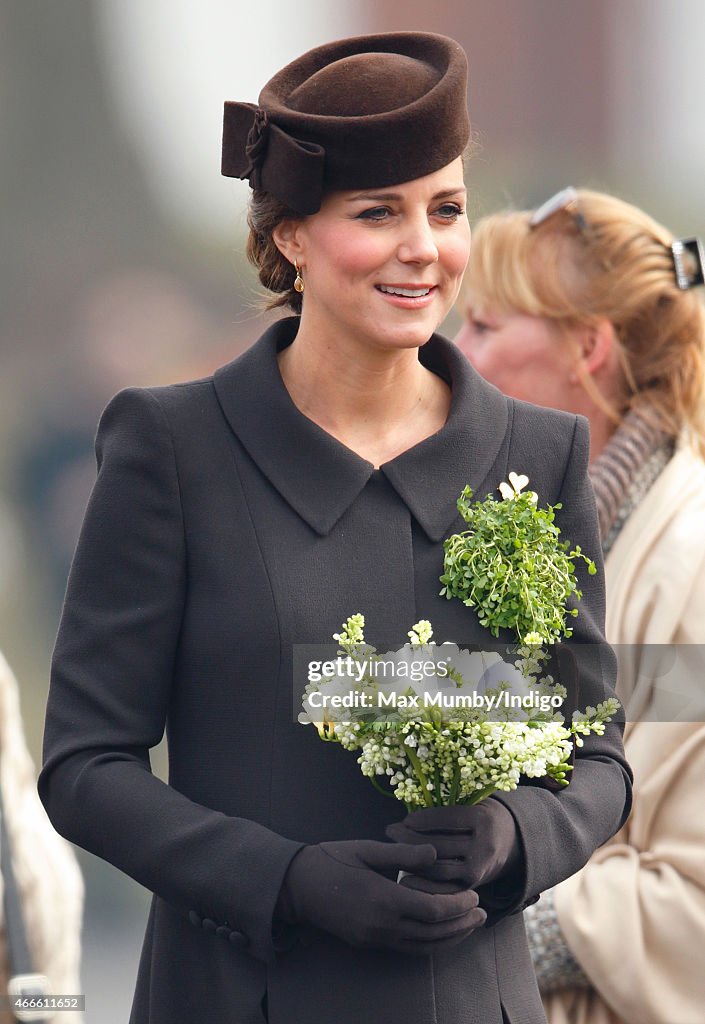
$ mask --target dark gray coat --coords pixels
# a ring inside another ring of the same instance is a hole
[[[293,642],[325,642],[352,611],[365,613],[367,638],[403,642],[409,626],[423,616],[432,620],[438,638],[467,643],[488,641],[472,610],[438,597],[443,538],[461,527],[454,501],[468,481],[479,496],[494,491],[510,470],[526,473],[542,504],[563,500],[563,534],[595,556],[600,552],[594,505],[586,474],[588,438],[585,420],[508,400],[483,381],[449,342],[435,336],[421,351],[423,361],[449,380],[454,397],[445,428],[376,471],[301,414],[288,397],[278,371],[275,352],[293,340],[296,319],[276,323],[247,353],[206,380],[170,387],[121,392],[102,417],[97,443],[99,471],[73,566],[53,666],[40,794],[59,832],[117,866],[154,892],[132,1016],[134,1024],[263,1024],[301,1024],[501,1024],[503,1010],[511,1024],[538,1024],[544,1020],[518,911],[537,894],[577,870],[624,821],[629,801],[629,778],[617,725],[581,747],[571,785],[559,794],[527,785],[500,798],[516,818],[527,865],[512,907],[453,950],[427,958],[352,948],[327,934],[309,931],[287,951],[274,951],[271,916],[286,867],[302,844],[338,838],[384,838],[384,825],[403,816],[402,805],[377,793],[361,775],[354,756],[293,721],[291,675]],[[603,600],[601,577],[587,578],[574,640],[602,642]],[[167,727],[170,785],[150,774],[149,753]],[[583,705],[603,697],[597,671],[586,671],[581,681]],[[604,661],[611,682],[613,660]]]

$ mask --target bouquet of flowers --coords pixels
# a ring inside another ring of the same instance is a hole
[[[566,602],[571,595],[580,599],[572,559],[583,557],[592,573],[595,565],[576,548],[570,552],[554,523],[555,506],[539,510],[534,492],[521,493],[528,480],[510,473],[510,484],[501,485],[502,503],[489,498],[471,507],[471,492],[466,487],[457,504],[470,529],[446,540],[442,595],[460,597],[466,605],[478,607],[480,619],[496,637],[501,627],[513,628],[519,639],[508,660],[497,651],[468,652],[451,643],[434,644],[432,623],[421,619],[408,633],[409,641],[401,649],[381,655],[365,641],[363,614],[353,614],[333,637],[339,645],[338,657],[313,676],[305,689],[301,722],[315,724],[321,738],[360,753],[358,760],[362,772],[379,790],[404,802],[409,811],[422,807],[478,803],[496,791],[515,789],[522,777],[550,779],[556,788],[568,785],[574,743],[579,746],[585,734],[601,734],[620,704],[613,698],[574,714],[568,723],[560,712],[567,690],[547,672],[548,654],[543,645],[570,633],[565,624]]]

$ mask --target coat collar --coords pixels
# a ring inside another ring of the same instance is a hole
[[[278,321],[244,354],[214,374],[216,394],[229,424],[255,463],[288,503],[320,535],[326,535],[350,507],[375,471],[373,465],[352,452],[299,411],[284,386],[275,356],[294,339],[299,319],[292,317]],[[431,540],[440,541],[457,517],[456,500],[468,482],[477,494],[498,455],[508,424],[508,400],[479,376],[453,344],[436,334],[419,350],[422,363],[448,380],[453,391],[449,417],[441,430],[379,468]]]

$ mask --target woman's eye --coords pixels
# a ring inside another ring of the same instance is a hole
[[[470,323],[472,328],[475,333],[481,335],[485,333],[489,330],[489,325],[482,321],[474,317],[470,317]]]
[[[437,211],[438,215],[447,220],[454,220],[463,215],[464,211],[460,205],[455,203],[445,203]]]
[[[376,221],[381,221],[385,220],[390,216],[392,211],[387,207],[381,206],[364,210],[356,216],[359,219],[364,219]]]

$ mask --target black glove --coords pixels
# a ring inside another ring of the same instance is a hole
[[[514,870],[518,873],[522,866],[521,846],[513,816],[500,801],[490,798],[475,805],[460,805],[426,808],[413,812],[400,822],[388,826],[385,833],[397,842],[405,844],[433,844],[437,853],[436,861],[415,872],[413,877],[404,878],[404,884],[424,892],[447,893],[470,887],[475,889],[501,878],[508,878]]]
[[[442,895],[414,891],[396,882],[397,871],[420,872],[428,870],[436,859],[435,849],[427,842],[415,846],[361,840],[323,843],[304,847],[293,859],[285,876],[275,914],[284,923],[309,924],[335,935],[354,946],[372,946],[410,953],[426,954],[457,943],[485,923],[486,913],[478,907],[478,895],[471,890]]]

